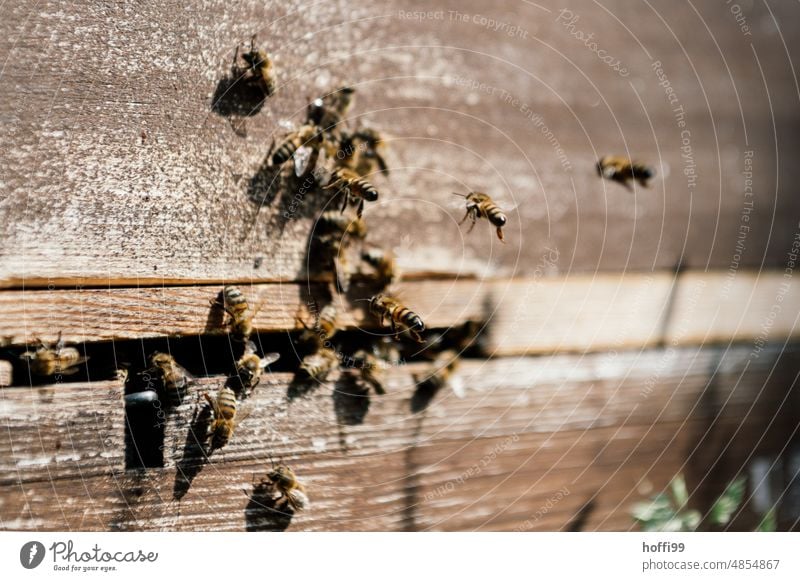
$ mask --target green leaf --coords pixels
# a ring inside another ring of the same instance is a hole
[[[726,525],[730,520],[732,515],[738,508],[742,502],[745,490],[746,477],[739,477],[730,483],[722,494],[713,505],[711,509],[709,518],[712,523],[718,525]]]
[[[756,532],[773,532],[777,530],[777,524],[776,519],[775,508],[774,507],[769,510],[765,514],[756,529]]]
[[[688,497],[689,497],[684,478],[682,475],[678,475],[671,481],[671,489],[678,511],[688,503]]]

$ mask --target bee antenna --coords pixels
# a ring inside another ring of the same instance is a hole
[[[466,197],[464,198],[468,197],[466,195],[455,192],[452,192],[453,194],[461,197]]]

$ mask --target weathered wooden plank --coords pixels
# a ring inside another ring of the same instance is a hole
[[[212,466],[201,472],[186,495],[174,500],[175,470],[170,468],[132,471],[119,475],[14,484],[3,489],[3,528],[30,530],[149,530],[153,531],[330,530],[563,530],[574,526],[581,508],[591,501],[594,507],[586,516],[583,530],[627,530],[634,527],[628,513],[634,503],[663,488],[677,472],[686,472],[690,478],[707,473],[687,468],[686,460],[704,427],[702,421],[664,422],[654,426],[608,427],[552,433],[528,433],[512,439],[507,436],[428,443],[382,454],[342,455],[327,452],[287,459],[307,485],[312,506],[291,519],[279,518],[247,497],[253,483],[270,465],[263,460],[251,458]],[[744,468],[755,450],[780,451],[774,442],[758,442],[759,428],[769,422],[769,417],[753,415],[743,427],[735,416],[728,416],[718,424],[718,430],[739,430],[740,436],[724,455],[725,463]],[[710,502],[693,494],[692,505],[707,511]],[[707,464],[713,458],[711,450],[699,459]]]
[[[366,456],[402,451],[415,442],[463,441],[472,438],[585,429],[619,425],[650,425],[661,422],[715,417],[722,412],[733,417],[750,413],[760,417],[785,416],[794,413],[785,398],[797,372],[798,351],[770,347],[754,360],[745,346],[728,349],[673,349],[648,352],[519,359],[499,358],[488,361],[464,360],[453,378],[466,386],[460,398],[449,388],[436,395],[423,413],[413,411],[415,384],[413,376],[424,377],[429,367],[424,364],[410,364],[386,371],[386,396],[355,393],[340,382],[323,384],[304,396],[288,399],[290,374],[277,373],[266,378],[244,405],[248,414],[227,446],[207,458],[198,447],[198,428],[190,428],[198,413],[198,392],[213,392],[223,381],[215,377],[198,380],[184,405],[165,416],[164,459],[166,466],[178,465],[187,470],[255,458],[312,456],[328,450],[332,454]]]
[[[408,281],[397,287],[404,302],[422,315],[429,328],[447,328],[468,320],[488,321],[483,346],[490,353],[501,355],[612,350],[667,344],[682,345],[749,340],[763,336],[772,342],[800,334],[797,318],[800,313],[800,293],[791,293],[791,284],[779,270],[758,273],[740,272],[733,278],[722,272],[693,273],[674,276],[666,273],[554,277],[491,281],[453,280]],[[223,332],[221,312],[210,305],[220,291],[219,286],[122,289],[98,289],[39,291],[8,291],[0,293],[0,334],[8,345],[23,345],[37,338],[52,342],[60,331],[67,342],[169,337]],[[310,321],[311,296],[322,306],[329,300],[326,285],[260,284],[241,287],[257,311],[253,322],[258,332],[296,330],[298,316]],[[343,328],[375,328],[378,322],[364,311],[366,303],[359,300],[372,292],[366,289],[352,291],[349,299],[337,298]]]
[[[8,361],[4,360],[0,360],[0,387],[12,385],[13,381],[13,368],[12,364]]]
[[[377,126],[391,134],[391,180],[376,179],[383,200],[367,213],[375,242],[399,249],[402,263],[410,270],[533,275],[547,247],[559,251],[559,271],[670,267],[680,258],[697,266],[780,265],[796,231],[797,199],[777,191],[777,184],[797,183],[797,168],[787,162],[798,147],[790,132],[773,129],[793,125],[798,100],[787,57],[800,43],[798,31],[777,24],[791,21],[795,6],[753,4],[747,11],[751,31],[745,37],[729,12],[661,3],[634,13],[618,0],[602,5],[579,1],[568,9],[579,19],[572,23],[558,3],[442,3],[440,17],[421,19],[412,15],[429,5],[385,0],[357,8],[338,0],[308,11],[296,2],[258,4],[207,0],[186,19],[174,18],[173,6],[145,1],[133,12],[118,4],[89,3],[70,7],[67,20],[59,2],[7,4],[0,30],[0,60],[5,63],[0,90],[0,154],[3,188],[2,222],[8,226],[0,248],[0,279],[3,285],[122,284],[232,280],[294,280],[304,275],[305,244],[315,214],[327,201],[305,198],[296,216],[284,224],[292,191],[262,209],[247,200],[248,188],[272,138],[303,118],[306,99],[345,82],[357,87],[361,98],[352,112],[353,121]],[[237,138],[223,118],[208,114],[214,89],[228,69],[234,46],[256,32],[274,58],[279,77],[278,92],[249,123],[249,138]],[[485,224],[465,238],[457,225],[461,212],[450,208],[452,189],[482,188],[520,203],[509,215],[508,244],[499,248]],[[623,187],[599,181],[593,164],[602,153],[628,151],[658,166],[652,190],[630,195]],[[746,225],[751,228],[740,260],[736,243],[743,216],[745,152],[753,152],[755,200]],[[611,69],[574,34],[594,34],[601,49],[621,60],[627,76]],[[675,107],[683,107],[691,148],[688,168]],[[659,62],[679,102],[671,102],[653,65]],[[491,20],[517,27],[514,35],[479,24]],[[695,171],[696,181],[689,181],[683,170]]]
[[[0,484],[7,486],[14,482],[45,481],[68,477],[90,477],[124,470],[125,444],[125,418],[122,398],[123,386],[118,380],[113,382],[69,383],[39,387],[6,388],[0,391],[0,423],[4,427],[0,436]]]

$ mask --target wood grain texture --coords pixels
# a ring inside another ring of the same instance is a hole
[[[0,486],[33,481],[49,481],[70,476],[89,478],[101,474],[124,471],[125,439],[125,416],[122,398],[123,387],[120,382],[96,382],[88,384],[63,384],[38,387],[10,388],[0,390],[0,424],[3,428],[0,437]]]
[[[0,360],[0,387],[8,386],[13,384],[13,368],[12,364],[8,361],[4,360]]]
[[[301,397],[287,401],[288,374],[274,374],[265,379],[242,409],[250,409],[228,445],[206,458],[191,451],[190,421],[197,412],[195,394],[218,387],[222,378],[201,378],[184,406],[167,414],[163,446],[165,468],[64,475],[52,480],[17,479],[2,486],[4,527],[17,529],[162,530],[259,530],[287,527],[291,530],[559,530],[568,527],[583,505],[594,499],[595,506],[584,527],[601,530],[630,528],[629,510],[633,502],[664,487],[675,473],[686,473],[700,508],[711,506],[718,485],[745,469],[754,458],[781,455],[798,420],[797,378],[800,365],[798,350],[768,346],[756,359],[747,347],[655,350],[635,353],[464,361],[457,374],[468,386],[462,398],[445,388],[422,413],[411,413],[412,375],[424,372],[424,363],[394,368],[388,375],[386,396],[371,396],[366,410],[362,396],[343,389],[341,382],[323,385]],[[292,465],[308,486],[313,508],[286,523],[250,501],[243,492],[270,467],[270,458]]]
[[[793,292],[792,280],[779,271],[741,272],[733,276],[720,272],[673,274],[666,273],[553,277],[507,280],[421,280],[404,282],[397,287],[404,302],[421,315],[429,328],[440,329],[458,325],[468,320],[488,321],[483,348],[495,355],[598,351],[648,347],[661,344],[686,345],[761,339],[775,341],[799,335],[800,293]],[[200,335],[224,332],[222,315],[209,306],[222,288],[218,286],[157,288],[11,291],[0,292],[0,335],[8,346],[30,344],[37,338],[53,342],[61,330],[64,339],[71,343]],[[254,323],[258,332],[272,332],[298,329],[297,317],[311,321],[312,299],[323,305],[329,300],[325,285],[263,284],[241,287],[256,312]],[[375,330],[378,322],[364,311],[365,302],[359,302],[358,289],[347,298],[336,298],[342,328]]]
[[[0,284],[8,286],[168,284],[190,282],[299,280],[306,277],[306,243],[315,215],[328,201],[304,198],[292,220],[281,219],[295,193],[286,191],[264,208],[247,200],[248,186],[273,138],[302,120],[307,99],[347,82],[359,90],[351,121],[378,127],[390,134],[392,179],[375,178],[383,197],[366,212],[373,242],[396,249],[407,271],[532,276],[543,253],[558,250],[558,272],[667,268],[679,261],[702,268],[782,266],[797,231],[798,200],[782,190],[797,181],[796,157],[798,92],[789,69],[800,42],[800,32],[788,25],[797,9],[793,5],[756,3],[745,9],[751,32],[745,36],[729,11],[658,1],[631,11],[622,1],[521,4],[517,1],[413,3],[385,0],[358,7],[340,0],[315,4],[205,0],[183,18],[175,18],[176,5],[145,1],[132,10],[121,3],[91,2],[71,7],[65,20],[60,2],[6,4],[0,30],[0,122],[3,239],[0,243]],[[256,33],[274,59],[280,80],[277,92],[248,123],[248,139],[237,138],[224,118],[209,113],[214,88],[227,72],[235,45]],[[509,209],[508,245],[500,245],[485,223],[467,236],[451,190],[486,189]],[[593,163],[605,153],[626,153],[654,164],[658,173],[651,189],[632,193],[596,177]],[[628,75],[620,76],[574,34],[594,35],[598,46],[621,61]],[[692,152],[686,158],[676,112],[682,106]],[[753,197],[745,196],[745,156],[752,151]],[[679,102],[671,102],[653,63],[659,63]],[[440,16],[419,19],[412,12],[435,8]],[[736,248],[742,225],[750,227],[742,248]],[[562,7],[579,17],[569,28]],[[496,29],[480,24],[491,19],[508,26]],[[696,171],[695,183],[683,171]]]

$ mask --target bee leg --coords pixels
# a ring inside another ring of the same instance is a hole
[[[459,223],[459,225],[463,224],[467,219],[470,215],[470,209],[467,209],[466,213],[464,217]]]
[[[341,213],[344,213],[347,207],[347,205],[349,197],[349,193],[345,191],[344,193],[343,191],[343,204],[341,209]]]
[[[471,219],[472,219],[470,227],[468,230],[468,234],[473,230],[476,224],[478,216],[474,210],[475,209],[471,210]]]
[[[497,227],[496,231],[498,237],[501,242],[505,243],[504,238],[503,232],[501,227]]]
[[[365,203],[363,199],[361,199],[357,209],[357,217],[360,218],[362,217],[364,207]]]
[[[417,331],[413,329],[409,329],[409,332],[412,337],[416,342],[420,343],[424,343],[424,341],[421,336]]]

